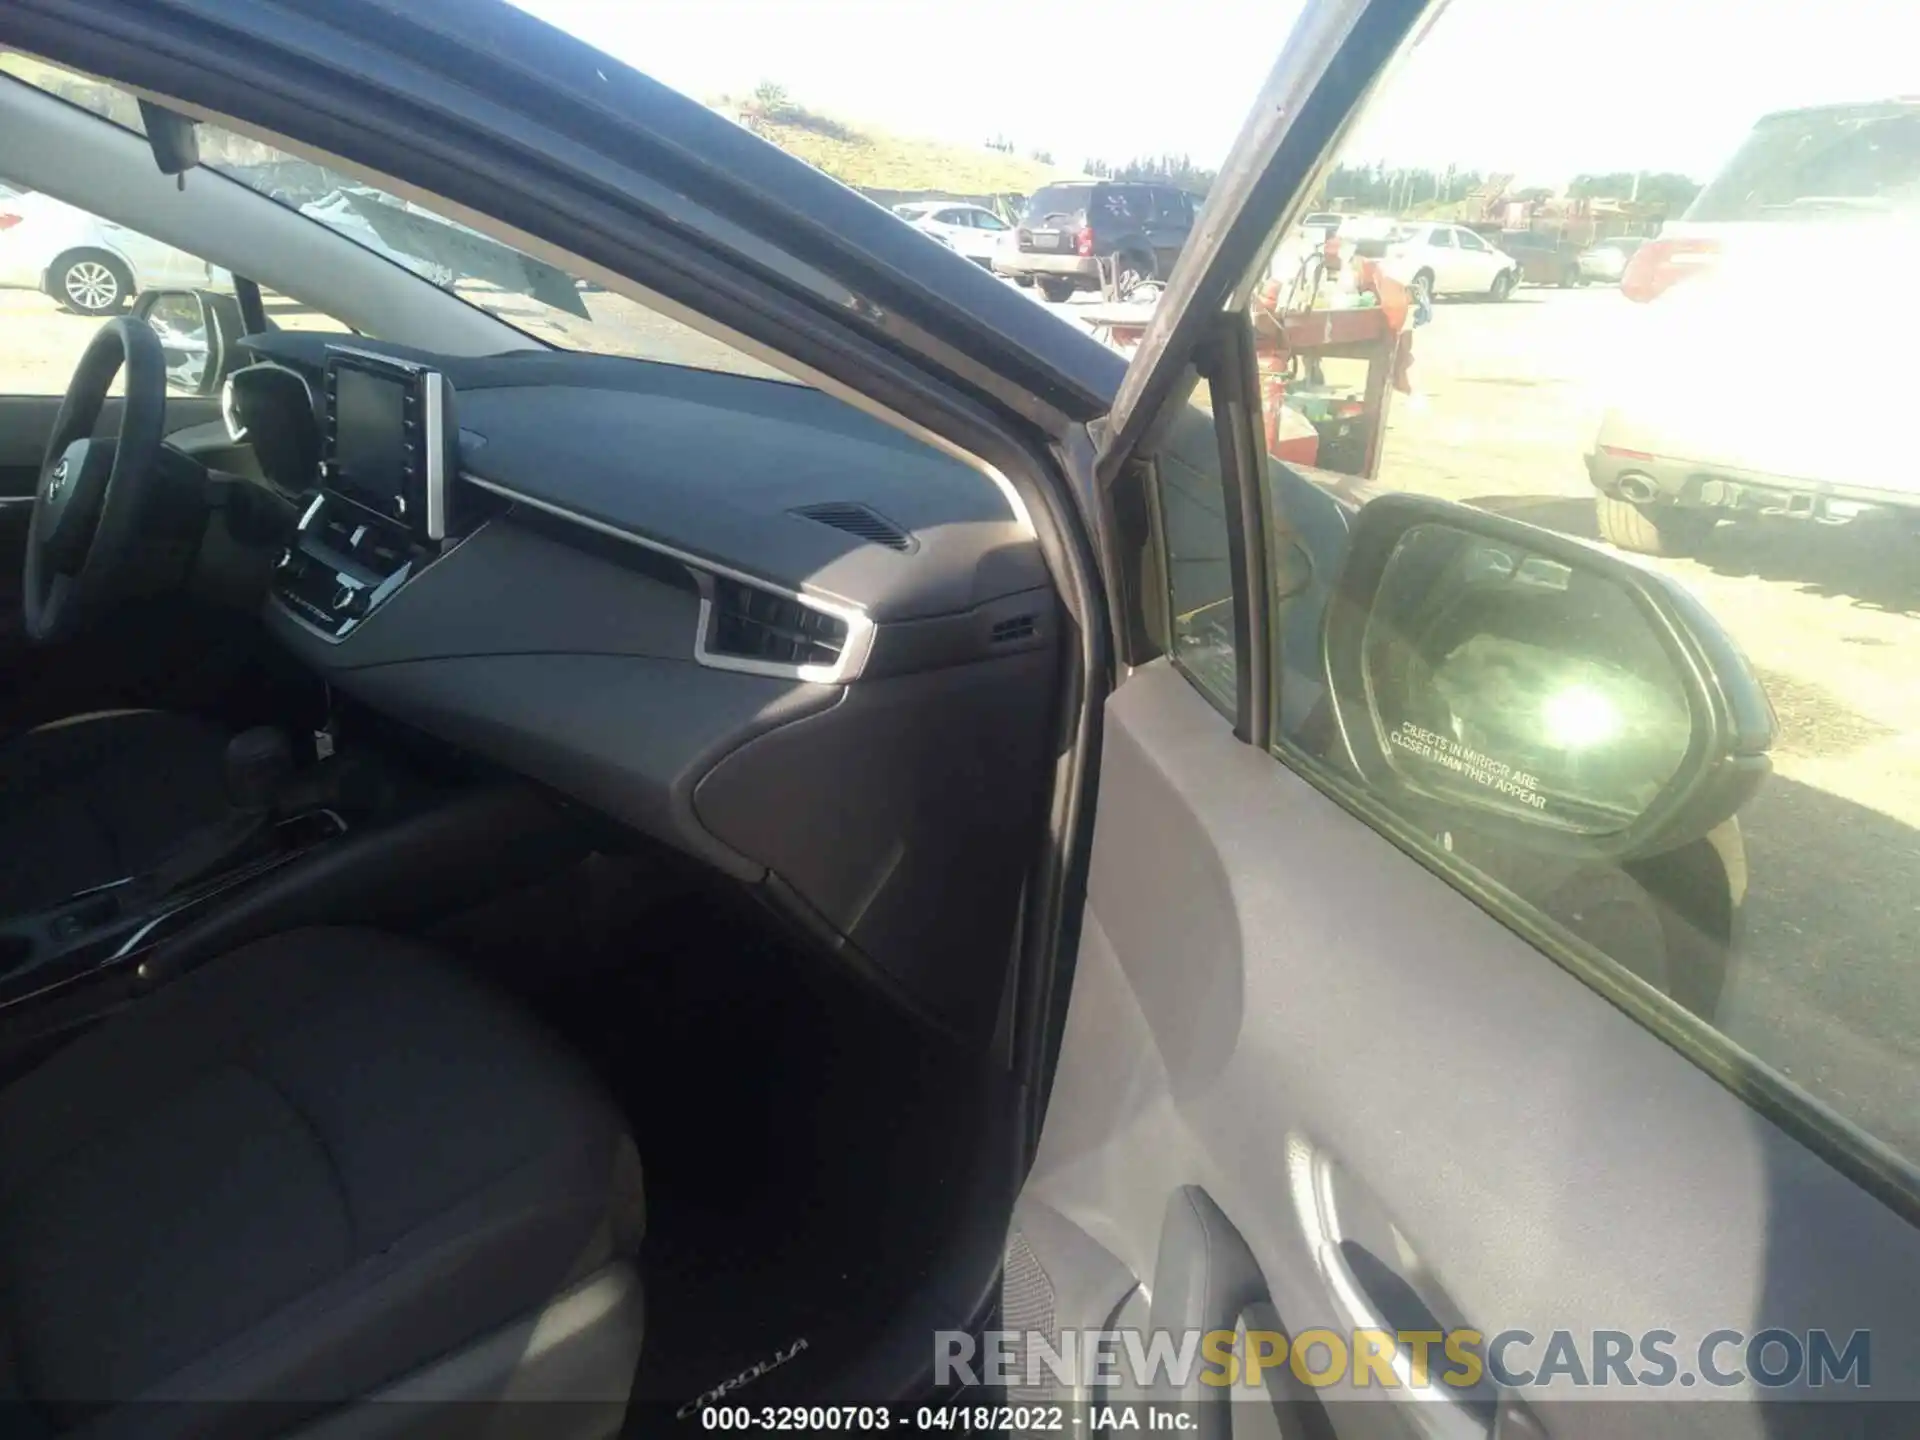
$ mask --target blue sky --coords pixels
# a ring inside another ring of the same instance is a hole
[[[1002,133],[1023,149],[1046,148],[1063,164],[1174,150],[1211,165],[1224,155],[1301,7],[1294,0],[643,0],[518,0],[524,7],[689,95],[745,94],[764,79],[779,82],[798,101],[897,131],[975,144]],[[1764,111],[1792,105],[1920,92],[1920,8],[1895,0],[1456,0],[1363,119],[1348,157],[1508,170],[1550,184],[1582,170],[1650,168],[1709,174]]]

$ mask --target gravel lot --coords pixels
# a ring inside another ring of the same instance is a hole
[[[1697,561],[1657,562],[1689,584],[1746,649],[1766,683],[1781,721],[1774,776],[1742,815],[1750,866],[1746,941],[1733,972],[1719,1024],[1736,1040],[1884,1138],[1920,1154],[1920,1116],[1909,1101],[1920,1060],[1920,730],[1920,543],[1902,526],[1868,520],[1837,528],[1778,520],[1720,529]],[[1522,290],[1505,304],[1443,303],[1415,339],[1414,397],[1397,399],[1380,481],[1386,486],[1467,501],[1593,539],[1593,504],[1582,461],[1600,415],[1599,384],[1632,337],[1636,309],[1610,288]],[[0,394],[61,392],[96,323],[61,313],[40,295],[0,291],[0,321],[10,342],[0,363]],[[637,346],[658,355],[685,346],[687,363],[722,363],[723,349],[620,298],[594,293],[588,301],[600,318],[630,322]],[[303,328],[324,322],[286,310],[280,321]]]

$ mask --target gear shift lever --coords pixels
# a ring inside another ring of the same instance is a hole
[[[143,903],[173,893],[224,869],[245,857],[264,835],[272,822],[275,803],[294,774],[292,743],[284,732],[268,726],[242,731],[229,742],[224,755],[225,784],[230,814],[184,836],[155,868],[129,887]]]
[[[289,738],[283,731],[270,727],[258,727],[239,733],[228,742],[224,757],[225,784],[229,803],[234,811],[249,814],[270,812],[294,771],[293,749]]]

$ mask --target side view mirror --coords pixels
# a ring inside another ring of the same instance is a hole
[[[132,318],[145,322],[160,338],[167,368],[167,387],[170,393],[201,397],[216,395],[245,326],[236,297],[209,290],[154,290],[140,293],[131,309]]]
[[[1775,723],[1771,705],[1745,657],[1715,619],[1678,583],[1586,544],[1465,506],[1415,496],[1389,495],[1366,504],[1354,519],[1350,547],[1327,614],[1325,653],[1331,697],[1350,760],[1376,795],[1405,817],[1436,832],[1467,827],[1530,846],[1591,859],[1621,860],[1666,852],[1700,837],[1735,813],[1767,776]]]

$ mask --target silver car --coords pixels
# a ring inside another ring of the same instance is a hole
[[[1575,260],[1580,278],[1608,283],[1619,283],[1629,263],[1644,242],[1638,237],[1614,237],[1598,241],[1581,252]]]

